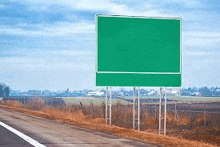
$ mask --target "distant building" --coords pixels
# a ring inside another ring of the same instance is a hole
[[[28,96],[28,93],[26,92],[22,92],[18,95],[21,96]]]
[[[157,94],[157,92],[156,91],[152,89],[152,91],[151,89],[148,93],[149,96],[153,96]]]
[[[125,93],[123,92],[119,92],[118,95],[120,96],[124,96]]]
[[[215,92],[215,96],[216,95],[220,96],[220,88],[216,88]]]
[[[51,96],[51,92],[48,90],[44,90],[43,92],[42,90],[42,95],[45,96]]]
[[[105,95],[104,92],[98,91],[94,91],[96,92],[88,92],[88,96],[104,96]]]
[[[148,91],[144,90],[146,89],[141,89],[140,91],[140,95],[145,96],[149,95],[148,94]]]
[[[173,89],[167,90],[166,95],[169,96],[179,96],[180,95],[179,88],[174,88],[176,89],[171,90]]]
[[[0,97],[0,101],[2,101],[4,98],[5,97]]]
[[[41,91],[39,90],[29,90],[27,93],[27,95],[32,96],[40,96],[41,95]]]
[[[11,90],[9,94],[9,96],[20,96],[21,91],[17,90]]]
[[[193,91],[192,96],[201,96],[201,93],[199,92],[194,92]]]

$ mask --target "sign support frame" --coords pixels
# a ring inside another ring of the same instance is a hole
[[[106,105],[105,115],[106,123],[107,125],[109,123],[111,126],[112,118],[111,120],[112,115],[111,111],[112,103],[112,87],[109,87],[110,93],[109,92],[110,97],[108,100],[108,87],[106,87],[106,101],[105,105]],[[109,113],[108,110],[108,106],[109,108]]]
[[[110,106],[109,104],[110,108],[109,107],[110,111],[109,114],[110,112],[109,117],[109,123],[111,126],[111,120],[112,122],[111,118],[111,114],[113,113],[111,113],[112,101],[111,103],[112,99],[112,87],[110,87]]]
[[[160,94],[159,107],[159,136],[161,132],[161,102],[162,92],[162,88],[160,88]]]
[[[162,125],[161,120],[163,119],[164,121],[163,126],[164,124],[163,129],[164,127],[163,131],[163,134],[166,135],[166,129],[167,123],[166,119],[167,109],[167,101],[166,90],[166,86],[164,89],[164,94],[162,88],[160,88],[160,94],[159,109],[159,134],[158,132],[159,136],[162,132],[162,128],[161,127]],[[164,106],[164,116],[162,119],[162,97],[164,97],[164,104],[163,102]]]
[[[166,117],[167,103],[166,90],[166,89],[165,87],[165,91],[164,100],[165,101],[164,104],[165,102],[164,107],[164,135],[166,135]]]
[[[135,129],[135,102],[136,98],[135,97],[135,87],[133,87],[133,129]]]
[[[138,87],[138,131],[140,131],[140,87]]]
[[[108,122],[108,87],[106,87],[106,104],[105,102],[106,106],[106,110],[105,108],[106,112],[105,114],[106,120],[106,125]]]

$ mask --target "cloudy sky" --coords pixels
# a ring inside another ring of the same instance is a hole
[[[183,79],[183,86],[220,86],[220,0],[123,0],[119,1],[113,0],[21,0],[1,0],[0,7],[0,82],[8,85],[15,90],[27,90],[32,89],[47,90],[64,90],[68,87],[70,90],[79,89],[95,89],[95,53],[96,49],[95,30],[95,14],[107,14],[122,15],[168,17],[181,17],[183,21]]]

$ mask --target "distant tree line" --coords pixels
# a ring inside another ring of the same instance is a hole
[[[181,95],[189,96],[193,94],[194,92],[198,92],[202,95],[200,96],[220,96],[220,92],[217,90],[220,89],[220,88],[216,87],[210,87],[212,88],[204,87],[199,87],[201,88],[195,87],[187,87],[189,88],[185,88],[181,89]]]
[[[8,97],[10,92],[10,87],[2,83],[0,83],[0,97]]]

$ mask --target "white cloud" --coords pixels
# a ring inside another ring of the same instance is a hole
[[[36,5],[32,6],[34,5],[30,6],[29,11],[48,11],[48,6],[44,5],[45,6]]]
[[[202,31],[204,32],[184,32],[184,35],[187,37],[193,37],[204,38],[219,39],[220,37],[220,32],[208,32]]]
[[[135,9],[131,7],[129,7],[125,4],[120,4],[113,2],[109,0],[96,0],[90,1],[92,0],[79,0],[81,1],[75,0],[58,0],[54,1],[34,0],[25,0],[21,1],[19,0],[15,0],[26,4],[32,5],[30,6],[36,10],[35,8],[40,7],[38,6],[32,6],[34,4],[43,5],[43,6],[39,8],[45,10],[47,7],[44,6],[53,5],[63,5],[71,7],[74,10],[87,11],[100,12],[109,14],[120,15],[129,15],[148,16],[163,16],[166,14],[164,14],[158,9],[153,9],[153,5],[151,3],[145,2],[144,6],[146,7],[146,10],[144,10]],[[151,10],[147,10],[147,9],[151,8]]]
[[[67,5],[73,8],[73,9],[91,11],[106,11],[110,13],[120,12],[127,13],[125,10],[131,10],[131,8],[127,9],[129,8],[124,4],[118,4],[116,0],[116,2],[111,0],[92,0],[94,1],[88,0],[58,0],[54,1],[36,0],[14,0],[16,1],[23,2],[31,4],[35,4],[48,5],[58,4]],[[177,3],[189,8],[196,7],[196,8],[200,7],[204,7],[204,5],[198,0],[172,0],[166,1],[156,0],[148,0],[150,1],[139,2],[141,6],[144,2],[145,4],[143,5],[147,7],[145,8],[153,8],[153,4],[158,6],[166,4],[173,4]],[[126,1],[125,1],[124,3],[130,3]]]
[[[202,1],[196,0],[170,0],[165,2],[172,3],[178,3],[183,5],[188,8],[195,8],[204,7],[204,5],[200,2]]]
[[[70,23],[64,22],[55,24],[47,27],[43,27],[43,25],[38,25],[39,29],[38,27],[39,30],[30,30],[19,28],[4,26],[0,26],[1,28],[0,34],[12,35],[31,36],[65,36],[77,34],[86,33],[95,33],[95,25],[89,22],[83,21],[80,22],[74,23]]]
[[[111,15],[115,14],[116,15],[120,14],[121,15],[144,16],[151,16],[164,17],[166,16],[171,17],[176,15],[162,13],[164,12],[159,9],[153,9],[153,8],[152,4],[150,4],[146,3],[146,10],[142,9],[140,10],[134,9],[124,4],[119,4],[112,2],[108,0],[97,0],[93,1],[87,0],[78,1],[74,0],[64,0],[66,1],[61,0],[55,1],[33,0],[27,0],[23,1],[15,0],[16,1],[28,3],[30,4],[30,10],[35,11],[35,10],[39,10],[38,7],[41,10],[47,10],[48,6],[48,5],[59,4],[67,5],[71,7],[75,10],[93,11],[98,12],[102,11],[104,13],[111,14]],[[24,27],[35,26],[32,24],[18,24],[17,27],[0,26],[2,28],[1,29],[0,33],[5,34],[11,35],[30,36],[64,36],[73,35],[79,33],[95,33],[95,24],[89,21],[83,21],[74,23],[62,22],[54,24],[51,26],[44,26],[44,24],[39,24],[34,27],[38,29],[39,30],[31,30],[24,29]],[[152,9],[148,10],[150,6]],[[35,4],[40,4],[40,7],[39,5]]]
[[[48,71],[50,70],[55,72],[64,71],[95,71],[94,65],[95,61],[94,59],[89,59],[91,61],[83,62],[81,61],[85,58],[80,58],[69,60],[68,60],[64,58],[56,59],[58,58],[34,58],[28,57],[24,58],[20,57],[15,57],[17,58],[6,58],[0,62],[1,66],[1,71],[0,69],[1,74],[12,74],[21,71],[28,71],[26,72],[35,71]],[[94,62],[90,62],[93,61],[94,60]]]
[[[203,51],[186,51],[188,52],[184,52],[183,63],[183,85],[192,86],[200,86],[198,87],[205,86],[218,86],[220,81],[219,76],[220,70],[220,58],[219,60],[220,53],[219,51],[215,52]]]
[[[35,71],[33,70],[44,71],[51,70],[55,71],[59,70],[72,71],[72,70],[77,71],[95,71],[95,55],[96,54],[91,51],[73,49],[67,50],[35,50],[31,49],[31,50],[23,52],[22,57],[20,53],[16,56],[10,57],[5,57],[1,60],[0,61],[0,73],[8,73],[20,71],[20,70],[25,71]],[[22,52],[22,50],[19,51]]]
[[[6,6],[2,4],[1,3],[0,8],[4,8]]]
[[[207,47],[214,48],[219,47],[220,39],[220,32],[183,32],[183,45],[185,45],[189,47],[189,46],[192,47]]]
[[[89,56],[87,57],[92,56],[94,56],[94,53],[90,51],[82,50],[61,50],[55,51],[47,50],[49,51],[44,51],[45,54],[55,55],[64,56],[62,57],[66,56],[70,56],[74,57],[75,55],[75,57],[84,56]]]
[[[198,56],[202,57],[206,56],[210,57],[210,56],[214,57],[212,56],[219,56],[220,54],[220,52],[216,52],[202,51],[184,51],[184,56]]]

